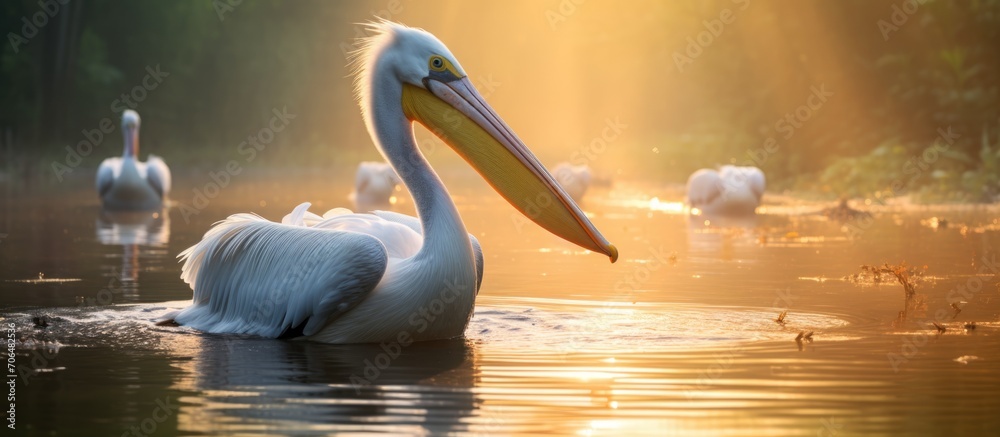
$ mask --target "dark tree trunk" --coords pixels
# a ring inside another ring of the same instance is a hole
[[[68,4],[63,5],[42,31],[43,41],[41,78],[37,83],[40,88],[41,104],[41,139],[47,141],[64,139],[66,127],[72,124],[68,117],[73,106],[75,76],[77,71],[77,62],[80,46],[80,38],[83,26],[81,25],[84,6],[84,0],[71,0]]]

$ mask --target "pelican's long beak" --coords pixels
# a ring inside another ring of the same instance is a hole
[[[618,258],[617,249],[607,241],[539,161],[478,93],[465,76],[444,82],[429,78],[424,80],[427,90],[410,84],[404,85],[402,101],[404,112],[409,120],[421,123],[448,144],[468,162],[509,202],[524,215],[552,233],[584,248],[608,255],[613,263]]]

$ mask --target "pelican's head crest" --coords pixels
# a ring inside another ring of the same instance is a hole
[[[422,29],[410,27],[387,20],[379,20],[362,24],[370,36],[358,40],[356,50],[351,53],[350,61],[353,72],[356,96],[364,111],[368,109],[366,103],[376,67],[387,69],[402,83],[426,89],[425,79],[430,78],[443,82],[464,78],[466,73],[452,53],[437,37]]]

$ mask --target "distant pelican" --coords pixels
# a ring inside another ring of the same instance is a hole
[[[755,167],[739,167],[727,165],[721,167],[719,171],[708,169],[700,169],[690,176],[687,183],[687,195],[689,205],[705,213],[712,214],[732,215],[753,214],[760,203],[765,187],[765,177],[762,171]]]
[[[397,186],[402,182],[388,163],[367,161],[360,163],[356,173],[354,199],[357,204],[367,204],[384,205],[389,204]]]
[[[124,149],[123,156],[104,159],[97,172],[96,186],[104,208],[111,210],[150,210],[159,208],[170,191],[171,183],[171,172],[162,159],[150,153],[146,163],[138,161],[140,117],[134,110],[124,110],[122,117],[122,130],[124,137]]]
[[[552,168],[552,174],[571,198],[578,202],[582,199],[590,184],[592,176],[590,168],[585,165],[573,165],[565,162],[561,162]]]
[[[417,147],[411,123],[421,123],[461,155],[514,207],[549,231],[573,243],[617,260],[617,249],[606,240],[535,157],[476,91],[463,69],[443,43],[425,31],[383,21],[369,25],[376,36],[367,39],[356,57],[356,85],[363,117],[374,142],[413,196],[418,218],[384,211],[361,215],[339,208],[320,216],[308,212],[309,203],[301,204],[278,224],[251,214],[232,215],[208,231],[201,242],[181,253],[183,278],[195,291],[192,305],[172,315],[175,322],[208,332],[249,334],[281,338],[305,338],[326,343],[403,342],[461,337],[470,319],[483,274],[483,255],[475,238],[469,235],[448,192]]]

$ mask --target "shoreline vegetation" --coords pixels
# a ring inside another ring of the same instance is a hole
[[[780,178],[769,177],[768,196],[786,196],[809,201],[826,202],[850,200],[861,209],[876,205],[923,204],[1000,204],[1000,134],[992,140],[984,128],[979,156],[974,158],[951,150],[941,138],[928,146],[920,153],[898,144],[885,143],[866,155],[839,158],[826,168],[811,174]],[[176,154],[168,145],[140,152],[142,160],[150,152],[169,160],[181,184],[185,176],[197,178],[237,160],[245,171],[261,177],[293,171],[297,174],[329,174],[332,170],[352,172],[358,162],[383,159],[373,147],[336,149],[326,146],[304,147],[305,155],[296,145],[277,142],[269,146],[273,151],[263,150],[257,162],[244,162],[231,145],[227,147],[204,147]],[[97,167],[104,158],[116,155],[120,141],[113,140],[82,157],[65,144],[61,150],[54,147],[39,147],[15,154],[0,148],[0,186],[17,187],[31,186],[43,190],[59,185],[62,178],[80,183],[93,178]],[[675,170],[665,171],[654,164],[633,163],[613,169],[598,167],[598,171],[622,181],[641,181],[657,185],[683,185],[690,171],[710,164],[674,165]],[[446,154],[433,154],[432,160],[443,164],[442,169],[459,166],[462,160],[450,152]],[[543,161],[555,162],[558,157],[542,156]],[[968,168],[968,164],[980,160],[978,168]]]

